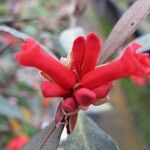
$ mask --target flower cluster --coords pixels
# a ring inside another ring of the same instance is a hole
[[[63,98],[58,107],[55,120],[57,125],[65,123],[68,133],[72,132],[75,126],[78,113],[79,109],[85,110],[90,105],[96,103],[107,96],[112,86],[112,81],[122,78],[130,76],[147,76],[150,72],[150,62],[148,54],[140,54],[135,52],[141,47],[138,43],[133,43],[128,47],[125,50],[122,57],[109,63],[101,65],[96,67],[97,62],[100,55],[101,43],[99,39],[95,33],[91,33],[86,37],[81,36],[75,39],[70,56],[71,60],[69,66],[64,66],[62,63],[55,59],[46,52],[43,49],[36,41],[30,38],[26,39],[21,46],[21,50],[16,53],[16,60],[22,65],[30,67],[34,67],[42,71],[45,78],[41,85],[42,92],[45,97],[61,97]]]

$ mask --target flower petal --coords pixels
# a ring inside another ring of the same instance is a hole
[[[84,56],[86,48],[85,45],[85,41],[84,37],[80,36],[77,38],[76,38],[73,44],[72,51],[71,56],[72,54],[71,58],[72,64],[71,63],[71,68],[77,72],[79,74],[81,72],[81,68],[83,61]]]
[[[87,74],[82,78],[81,83],[82,86],[87,88],[92,89],[96,88],[102,85],[112,81],[118,79],[132,75],[144,75],[144,76],[149,74],[150,70],[149,69],[145,63],[139,59],[139,56],[144,54],[136,54],[136,50],[141,47],[139,44],[135,43],[134,42],[131,46],[127,47],[123,55],[120,59],[114,61],[108,64],[98,67],[94,70]]]
[[[74,94],[76,98],[77,103],[81,106],[88,106],[94,102],[96,98],[96,94],[92,91],[88,89],[84,88],[82,88],[78,89],[78,90],[74,92]]]
[[[146,67],[150,67],[150,54],[146,53],[142,53],[142,55],[140,54],[137,55],[139,61],[141,61]]]
[[[98,37],[95,33],[92,33],[88,35],[86,41],[86,50],[83,62],[82,69],[82,76],[87,73],[93,70],[94,69],[98,59],[100,52],[101,47],[101,43]]]
[[[75,78],[73,73],[60,63],[55,59],[49,55],[48,54],[48,53],[44,51],[38,43],[34,40],[30,38],[28,39],[26,39],[24,43],[21,46],[21,51],[17,52],[15,56],[17,61],[21,64],[25,66],[34,67],[39,69],[50,76],[53,80],[63,87],[69,89],[67,88],[72,88],[75,84]]]
[[[99,87],[94,89],[93,91],[96,95],[96,99],[103,98],[105,98],[108,94],[110,91],[112,87],[112,82],[110,82],[108,83],[103,85]]]
[[[44,97],[60,97],[64,96],[68,94],[68,91],[62,88],[62,87],[55,83],[53,83],[49,81],[42,81],[41,86],[41,90]]]
[[[67,112],[75,112],[77,109],[77,105],[74,98],[73,97],[69,97],[65,99],[64,100],[62,103],[62,108]]]

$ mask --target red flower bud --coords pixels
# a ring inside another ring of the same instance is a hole
[[[112,82],[110,82],[108,83],[103,85],[99,87],[94,89],[93,91],[96,95],[96,99],[105,98],[108,94],[110,91],[112,87]]]
[[[67,112],[75,112],[77,109],[78,108],[77,103],[76,103],[74,98],[73,97],[69,97],[65,99],[64,100],[62,103],[62,108]]]
[[[84,88],[81,88],[76,91],[74,93],[75,96],[78,104],[81,106],[88,106],[93,103],[96,99],[96,94],[92,91],[88,89]]]
[[[42,81],[41,86],[41,90],[44,97],[61,97],[67,95],[69,92],[65,89],[58,85],[58,84],[50,82],[51,81]]]

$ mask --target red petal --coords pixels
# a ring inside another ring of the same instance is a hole
[[[86,41],[86,50],[83,62],[82,69],[82,76],[87,73],[93,70],[94,69],[98,59],[100,52],[101,47],[101,43],[99,39],[95,33],[92,33],[88,35]]]
[[[77,103],[81,106],[88,106],[94,102],[96,98],[96,94],[92,91],[88,89],[84,88],[82,88],[78,89],[78,90],[74,92],[74,94],[76,98]]]
[[[67,112],[75,112],[77,109],[77,105],[74,98],[72,97],[71,97],[64,99],[64,101],[62,103],[62,108]]]
[[[87,88],[92,89],[96,88],[102,85],[112,81],[118,79],[129,76],[134,75],[148,75],[150,72],[150,68],[146,66],[144,62],[139,59],[139,55],[144,55],[142,54],[136,54],[136,50],[141,47],[140,46],[139,44],[133,43],[131,46],[127,47],[122,57],[118,60],[112,62],[108,64],[98,67],[94,70],[87,74],[82,78],[81,83],[82,86]]]
[[[142,56],[141,54],[137,54],[138,60],[143,63],[146,67],[150,67],[150,54],[146,53],[142,53]]]
[[[73,44],[72,51],[72,59],[71,57],[72,63],[72,69],[76,69],[74,70],[79,74],[81,72],[81,68],[83,61],[84,56],[86,48],[85,45],[85,41],[84,37],[83,37],[79,36],[81,37],[76,38]]]
[[[57,84],[55,83],[53,83],[49,81],[42,81],[41,86],[42,93],[44,97],[61,97],[66,95],[67,93],[68,95],[68,91],[67,91]]]
[[[103,85],[93,90],[93,91],[96,95],[96,99],[103,98],[105,98],[108,94],[110,91],[112,87],[112,82],[110,82],[108,83]]]
[[[68,88],[72,88],[75,84],[75,78],[73,73],[60,63],[55,59],[49,55],[47,54],[49,53],[45,52],[37,42],[30,38],[28,39],[26,39],[24,43],[21,46],[21,51],[17,52],[15,56],[16,56],[16,60],[21,64],[25,66],[34,67],[38,68],[39,69],[50,76],[52,79],[63,87]]]

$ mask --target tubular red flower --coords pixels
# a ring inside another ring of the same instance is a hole
[[[62,97],[68,94],[69,92],[65,89],[62,88],[62,87],[55,83],[53,83],[49,81],[42,81],[41,86],[41,90],[44,97]]]
[[[94,70],[87,74],[82,78],[81,83],[82,86],[87,88],[92,89],[96,88],[102,85],[112,81],[118,79],[132,75],[147,75],[149,72],[149,68],[142,63],[144,62],[139,59],[139,55],[144,55],[142,54],[136,54],[136,50],[141,47],[139,44],[133,43],[131,46],[127,47],[122,57],[119,59],[108,64],[98,67]]]
[[[79,75],[81,71],[81,67],[83,62],[84,57],[86,48],[85,44],[85,40],[83,36],[82,38],[81,36],[77,38],[76,38],[73,44],[71,56],[72,63],[71,61],[72,64],[71,65],[72,70],[75,70],[78,74]]]
[[[37,42],[30,38],[28,39],[26,39],[24,43],[23,43],[21,47],[21,51],[17,52],[15,56],[17,61],[21,64],[25,66],[34,67],[39,69],[50,76],[53,80],[63,87],[69,89],[67,88],[71,88],[76,84],[74,74],[64,66],[55,59],[49,55],[47,54],[49,53],[45,52]]]
[[[78,106],[77,107],[77,103],[76,103],[74,98],[73,97],[69,97],[65,99],[64,100],[62,103],[62,108],[67,112],[72,112],[76,111]]]
[[[110,91],[112,87],[112,82],[110,82],[108,83],[103,85],[99,87],[94,89],[93,91],[96,95],[96,99],[105,98],[108,94]]]
[[[98,59],[100,52],[101,47],[101,43],[99,39],[96,34],[92,33],[88,35],[86,41],[86,49],[84,58],[83,62],[81,75],[83,76],[85,74],[93,70],[94,69]]]
[[[78,89],[78,90],[74,92],[74,94],[76,98],[77,103],[81,106],[86,106],[84,107],[88,106],[93,103],[96,99],[96,94],[92,91],[88,89],[84,88],[82,88]]]
[[[21,51],[16,54],[16,58],[21,65],[37,68],[41,70],[43,76],[48,80],[42,82],[41,86],[42,92],[45,97],[53,97],[60,96],[64,98],[60,103],[57,110],[55,120],[57,126],[60,124],[65,124],[67,128],[68,133],[72,132],[75,126],[77,118],[77,111],[80,109],[84,110],[88,108],[90,104],[98,105],[107,102],[108,98],[105,98],[108,94],[112,86],[112,81],[118,79],[129,76],[142,76],[150,75],[150,59],[148,54],[140,54],[136,53],[136,50],[141,47],[139,44],[134,43],[125,49],[124,53],[121,58],[110,63],[99,66],[95,70],[95,66],[100,53],[101,45],[100,41],[96,34],[92,33],[85,38],[80,36],[74,41],[72,49],[71,58],[71,64],[65,63],[69,66],[67,68],[57,61],[57,60],[50,56],[41,48],[39,44],[32,39],[27,39],[21,47]],[[61,61],[65,64],[64,62],[69,62],[65,60]],[[71,65],[70,70],[68,69]]]

